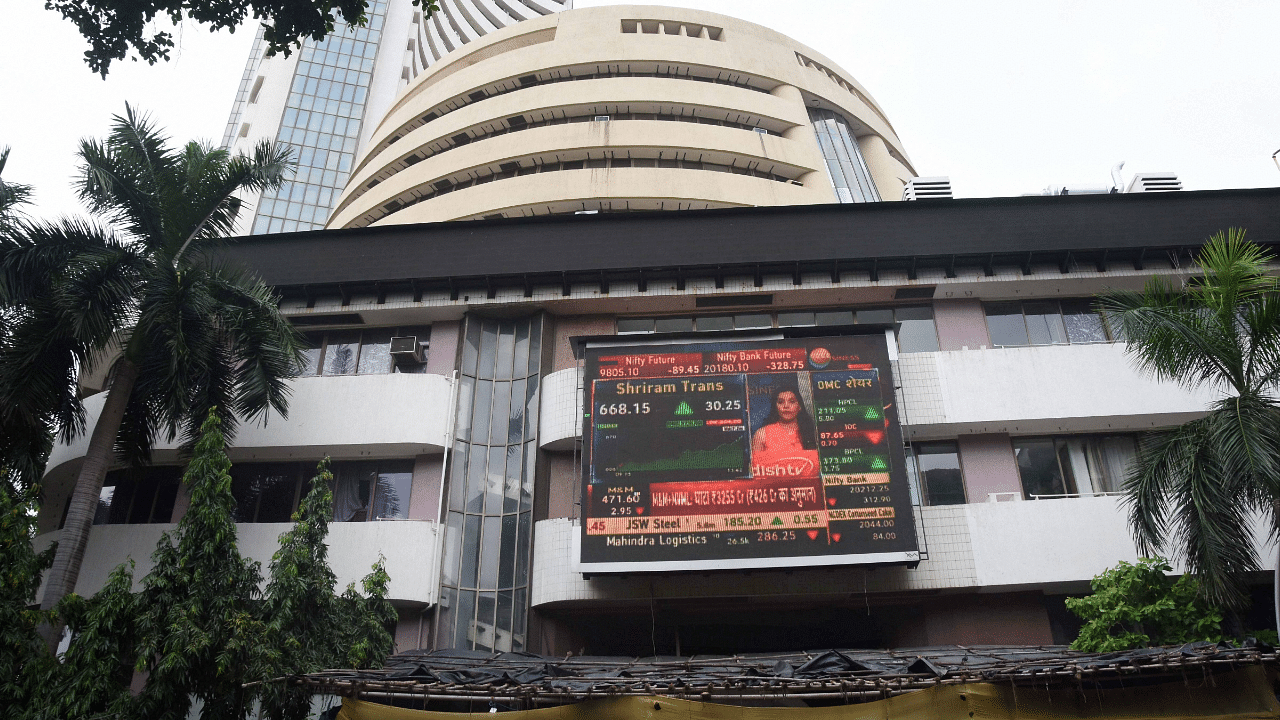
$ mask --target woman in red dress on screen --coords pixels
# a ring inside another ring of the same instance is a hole
[[[819,463],[814,422],[795,391],[783,388],[775,393],[770,413],[765,422],[754,434],[752,440],[752,455],[753,475],[758,478],[774,477],[813,478],[819,475]]]

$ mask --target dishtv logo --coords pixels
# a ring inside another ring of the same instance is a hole
[[[830,351],[822,347],[811,350],[809,357],[810,363],[817,368],[824,368],[831,362],[832,358]]]

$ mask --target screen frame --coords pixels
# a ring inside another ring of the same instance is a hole
[[[922,558],[921,528],[914,503],[907,499],[913,515],[912,526],[916,550],[873,553],[855,553],[802,556],[791,555],[720,559],[584,562],[582,556],[583,537],[585,532],[585,508],[572,529],[570,547],[572,571],[586,576],[601,575],[757,570],[849,566],[916,566]],[[579,361],[585,360],[586,349],[618,347],[655,346],[729,342],[763,342],[816,337],[870,336],[883,333],[888,362],[898,361],[896,335],[893,324],[878,324],[783,328],[733,332],[720,331],[571,337]],[[899,440],[905,442],[906,426],[899,411],[895,408]],[[584,491],[583,468],[580,464],[577,479],[579,491]],[[583,436],[592,430],[584,410],[583,415]],[[893,387],[897,381],[892,368],[887,368]],[[581,453],[580,463],[588,462],[588,453]],[[585,405],[585,396],[579,395],[579,406]]]

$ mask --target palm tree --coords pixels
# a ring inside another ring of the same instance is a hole
[[[81,222],[64,221],[56,225],[25,225],[0,247],[0,303],[15,315],[9,346],[0,351],[0,408],[12,418],[31,420],[51,412],[62,439],[67,442],[85,429],[84,409],[77,392],[77,377],[118,347],[103,407],[91,434],[41,605],[47,610],[74,588],[106,471],[117,457],[133,462],[145,461],[158,437],[192,443],[209,411],[214,408],[228,433],[234,430],[237,417],[265,419],[270,410],[286,413],[287,382],[300,365],[300,338],[278,311],[278,298],[259,280],[221,264],[215,254],[242,206],[235,192],[279,187],[291,163],[287,153],[263,142],[249,158],[193,142],[175,150],[147,118],[127,105],[104,142],[82,140],[77,190],[90,209],[119,229],[112,231]]]
[[[1098,298],[1101,311],[1120,325],[1130,356],[1143,371],[1190,388],[1207,387],[1223,393],[1204,417],[1169,430],[1149,434],[1143,439],[1126,485],[1129,519],[1136,538],[1147,553],[1171,549],[1199,579],[1207,600],[1234,612],[1248,604],[1246,573],[1260,569],[1251,531],[1251,518],[1269,515],[1273,538],[1280,521],[1280,408],[1273,393],[1280,376],[1280,283],[1268,272],[1273,255],[1246,238],[1243,229],[1214,234],[1197,255],[1203,274],[1178,287],[1158,278],[1151,279],[1142,292],[1111,292]]]

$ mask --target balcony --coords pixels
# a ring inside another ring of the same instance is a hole
[[[381,553],[390,579],[387,598],[400,602],[434,604],[438,597],[439,526],[436,522],[407,520],[360,523],[330,523],[328,536],[329,562],[337,578],[336,589],[340,593],[349,582],[359,584]],[[134,573],[135,589],[141,589],[141,580],[153,566],[151,556],[162,533],[174,531],[175,524],[149,524],[145,525],[97,525],[92,528],[75,592],[87,596],[97,592],[115,567],[131,559],[137,564]],[[265,582],[272,556],[278,548],[278,537],[292,527],[287,523],[237,524],[237,546],[242,555],[261,563]],[[39,535],[33,543],[39,552],[58,539],[59,531]]]

